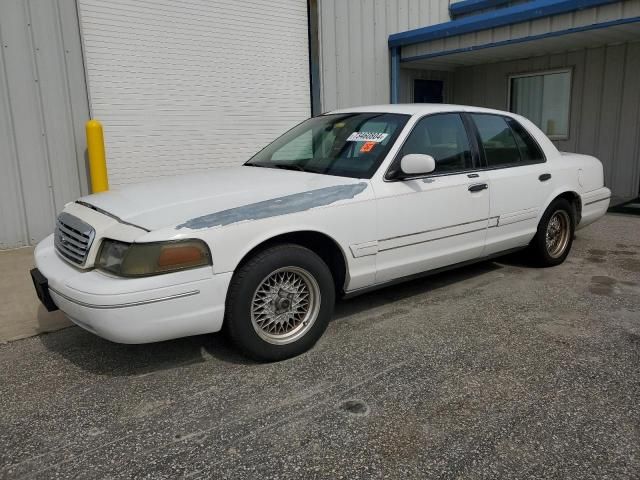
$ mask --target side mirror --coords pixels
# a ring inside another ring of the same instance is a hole
[[[434,158],[430,155],[422,154],[406,154],[401,160],[400,167],[402,175],[409,176],[414,176],[426,174],[433,172],[436,166]]]

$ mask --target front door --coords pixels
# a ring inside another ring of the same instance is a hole
[[[443,103],[443,80],[432,80],[416,79],[414,82],[414,103]]]
[[[538,220],[545,202],[553,192],[555,180],[552,176],[540,147],[527,131],[515,119],[493,114],[472,114],[468,115],[477,129],[491,190],[491,199],[490,218],[484,255],[488,255],[527,245],[536,233]]]
[[[399,181],[384,181],[374,186],[377,199],[378,220],[378,234],[376,268],[376,283],[382,283],[398,278],[466,261],[481,256],[484,248],[489,214],[489,193],[486,172],[476,171],[478,158],[471,146],[464,122],[458,112],[425,116],[417,123],[398,154],[397,161],[405,155],[415,153],[430,154],[436,161],[435,172],[421,178]]]

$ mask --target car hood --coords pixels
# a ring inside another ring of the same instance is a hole
[[[174,226],[179,229],[201,229],[298,212],[354,198],[367,188],[368,182],[364,180],[278,169],[243,166],[218,169],[123,187],[83,197],[78,202],[112,215],[125,222],[151,230]]]

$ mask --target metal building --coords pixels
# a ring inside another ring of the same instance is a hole
[[[516,111],[534,119],[561,149],[597,155],[606,165],[606,181],[618,199],[638,197],[640,169],[640,0],[460,0],[451,4],[446,0],[114,0],[4,0],[0,1],[0,227],[0,249],[34,244],[53,230],[54,218],[66,202],[88,193],[84,122],[95,117],[104,123],[109,175],[111,188],[159,177],[241,163],[279,134],[311,114],[348,106],[399,101],[464,103]]]
[[[32,245],[53,231],[55,218],[66,202],[88,193],[84,123],[91,117],[103,122],[110,184],[112,188],[153,178],[241,163],[277,136],[311,115],[308,12],[306,0],[195,1],[151,0],[1,0],[0,9],[0,169],[0,249]]]
[[[442,102],[485,106],[524,114],[538,124],[560,149],[595,155],[605,163],[605,182],[612,189],[615,201],[636,198],[640,189],[640,0],[535,0],[524,2],[501,0],[463,0],[450,4],[444,0],[354,1],[322,0],[319,14],[321,55],[322,105],[324,110],[363,104],[394,102]]]

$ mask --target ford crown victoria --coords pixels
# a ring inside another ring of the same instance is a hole
[[[352,295],[416,276],[526,248],[540,266],[558,266],[569,255],[575,231],[603,216],[609,204],[610,192],[604,185],[602,164],[594,157],[559,152],[550,140],[529,120],[508,112],[453,105],[383,105],[340,110],[306,120],[267,146],[244,165],[123,188],[84,197],[67,205],[57,219],[55,232],[36,247],[33,276],[37,292],[47,309],[60,309],[80,327],[116,342],[143,343],[224,330],[247,355],[264,360],[284,359],[309,349],[321,337],[331,317],[336,295]]]

